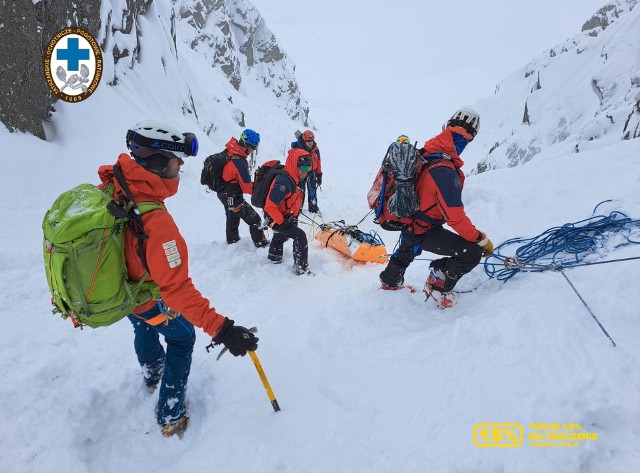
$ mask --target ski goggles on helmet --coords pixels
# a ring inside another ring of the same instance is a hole
[[[172,153],[181,153],[187,156],[196,156],[199,149],[199,144],[195,133],[183,133],[184,143],[169,141],[146,137],[130,129],[126,136],[127,144],[132,151],[138,151],[144,149],[150,149],[156,152],[164,151]],[[179,157],[174,155],[173,157]]]
[[[199,144],[197,138],[195,134],[190,132],[183,133],[185,140],[185,147],[190,150],[190,153],[184,153],[190,156],[197,156],[199,148]]]
[[[134,149],[131,153],[134,158],[145,160],[155,155],[163,156],[168,159],[178,159],[179,157],[172,152],[160,149],[148,148],[140,148]]]
[[[397,138],[396,142],[399,143],[409,143],[409,138],[405,135],[401,135]]]
[[[152,154],[145,155],[148,153],[132,153],[136,163],[137,163],[147,170],[164,177],[167,171],[169,163],[172,159],[177,159],[178,157],[171,153],[163,151],[152,151]],[[139,154],[145,154],[144,158]]]
[[[301,173],[309,173],[312,167],[312,159],[310,155],[303,155],[298,158],[297,165],[298,168]]]

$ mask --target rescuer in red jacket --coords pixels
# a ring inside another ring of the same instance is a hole
[[[194,325],[200,327],[218,343],[224,344],[235,357],[257,349],[258,338],[243,327],[234,325],[233,321],[218,313],[195,287],[189,275],[187,246],[167,208],[145,212],[141,218],[146,239],[141,247],[138,239],[128,226],[125,232],[125,256],[129,280],[138,281],[148,272],[147,281],[156,283],[161,298],[139,306],[128,318],[134,326],[134,345],[147,387],[151,390],[160,385],[156,415],[164,435],[169,436],[184,431],[189,423],[184,402],[195,337]],[[127,144],[133,158],[122,152],[116,164],[134,202],[152,202],[164,205],[165,199],[174,195],[178,191],[180,167],[184,164],[183,158],[196,155],[198,150],[197,138],[191,133],[184,134],[167,124],[155,121],[143,121],[127,132]],[[100,166],[98,172],[104,186],[113,180],[115,187],[114,198],[127,193],[114,175],[114,165]],[[166,353],[159,340],[159,335],[163,335],[167,346]]]
[[[259,248],[266,247],[269,243],[261,227],[262,222],[260,217],[251,205],[245,201],[243,194],[252,194],[253,186],[247,159],[248,155],[259,147],[260,135],[252,129],[245,129],[241,134],[239,140],[233,137],[226,143],[225,148],[220,154],[224,155],[228,160],[223,169],[221,178],[222,186],[217,196],[225,208],[226,220],[226,237],[228,245],[240,241],[239,224],[241,219],[249,226],[250,236],[255,246]]]
[[[268,256],[269,260],[277,264],[282,262],[283,254],[283,245],[289,238],[293,239],[294,273],[298,275],[313,275],[308,266],[308,244],[306,232],[298,227],[298,216],[301,210],[303,202],[303,192],[298,186],[312,168],[312,159],[308,151],[300,149],[290,149],[284,168],[284,173],[277,175],[271,184],[264,207],[267,223],[273,230],[274,234],[269,247]]]
[[[465,177],[461,170],[463,164],[460,155],[467,145],[476,135],[479,129],[480,118],[476,112],[467,108],[459,109],[449,120],[441,133],[426,142],[420,152],[423,162],[415,187],[420,203],[419,211],[411,217],[412,222],[402,233],[399,247],[380,276],[383,286],[389,288],[400,287],[404,282],[404,274],[407,268],[421,250],[445,256],[432,262],[430,266],[431,270],[425,287],[426,291],[448,293],[453,289],[460,277],[469,272],[480,262],[481,257],[490,255],[493,250],[493,244],[486,235],[475,227],[465,212],[461,197]],[[455,233],[442,227],[446,223]]]
[[[322,186],[322,163],[318,146],[316,142],[314,133],[310,130],[306,130],[297,137],[297,140],[291,143],[291,148],[304,150],[308,152],[312,159],[312,166],[311,170],[304,179],[299,183],[304,195],[305,187],[308,192],[308,208],[310,213],[320,213],[317,201],[317,187]]]

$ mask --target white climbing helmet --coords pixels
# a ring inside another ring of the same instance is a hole
[[[469,107],[463,107],[456,111],[453,115],[447,122],[447,126],[461,126],[474,137],[477,135],[480,127],[480,117],[478,113]]]
[[[131,151],[134,157],[141,158],[145,158],[154,153],[158,153],[167,155],[171,154],[175,157],[180,158],[184,158],[190,156],[196,156],[198,151],[198,142],[194,133],[183,133],[170,125],[163,122],[152,120],[148,120],[137,123],[133,128],[128,130],[126,137],[126,142],[127,146]]]

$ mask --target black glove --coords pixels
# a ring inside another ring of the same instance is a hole
[[[297,217],[293,215],[288,215],[281,224],[273,226],[273,229],[285,229],[290,228],[297,225],[298,221]]]
[[[315,177],[315,179],[317,186],[321,186],[322,184],[322,173],[317,173]]]
[[[234,321],[230,319],[226,318],[222,328],[213,341],[216,344],[224,344],[231,354],[235,356],[245,356],[247,351],[254,351],[257,349],[259,337],[257,337],[246,328],[241,326],[234,326]]]

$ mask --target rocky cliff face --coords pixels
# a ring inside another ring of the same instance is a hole
[[[271,94],[274,105],[283,108],[291,119],[308,124],[308,106],[301,94],[294,73],[294,67],[280,47],[257,10],[246,0],[0,0],[0,119],[10,131],[19,130],[46,139],[42,121],[50,118],[56,99],[47,88],[42,69],[42,52],[54,33],[66,26],[79,26],[89,31],[100,43],[105,63],[105,72],[101,86],[116,87],[129,70],[135,69],[146,49],[155,47],[154,39],[143,36],[145,16],[155,15],[165,33],[164,38],[175,62],[179,60],[179,51],[186,45],[199,56],[220,76],[216,79],[227,81],[239,96],[248,93],[257,85]],[[189,93],[182,113],[194,113],[198,119],[194,104],[197,100]],[[236,122],[242,125],[244,112],[237,107]],[[212,129],[212,123],[203,123],[202,129]],[[233,92],[227,99],[231,102],[235,101]]]
[[[309,110],[306,101],[301,95],[294,73],[294,67],[280,47],[275,37],[267,27],[262,17],[250,2],[243,0],[184,0],[179,2],[178,19],[179,40],[187,42],[192,49],[208,59],[211,66],[219,70],[236,90],[243,91],[243,83],[256,82],[268,89],[283,107],[292,119],[307,124]]]
[[[581,33],[550,49],[518,71],[505,78],[497,87],[495,97],[478,102],[478,107],[484,119],[483,128],[477,139],[484,149],[485,158],[479,162],[476,171],[515,166],[525,163],[540,154],[563,154],[596,148],[615,141],[640,137],[640,44],[637,39],[640,28],[640,15],[639,0],[616,0],[599,9],[584,25]]]
[[[18,130],[34,134],[44,140],[45,136],[42,121],[49,117],[55,98],[46,85],[43,72],[43,51],[53,34],[71,23],[82,27],[96,35],[98,31],[99,23],[100,0],[86,0],[80,1],[62,0],[0,0],[0,119],[10,131]]]

